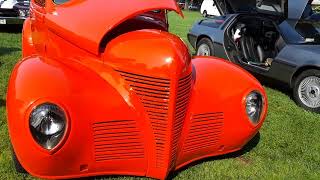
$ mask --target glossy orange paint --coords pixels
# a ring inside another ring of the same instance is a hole
[[[113,31],[122,23],[151,10],[164,9],[174,10],[181,13],[174,0],[154,0],[142,1],[138,0],[112,1],[105,4],[103,0],[73,0],[61,5],[54,5],[51,0],[47,0],[44,8],[31,1],[31,17],[25,23],[23,33],[23,58],[14,68],[8,85],[7,104],[8,124],[11,141],[18,159],[27,172],[36,177],[53,179],[108,175],[131,175],[165,179],[169,173],[199,159],[233,152],[242,148],[259,130],[266,116],[267,108],[266,95],[261,85],[248,73],[236,66],[221,59],[205,57],[195,57],[192,61],[187,48],[180,38],[165,31],[154,29],[139,29],[119,34]],[[49,102],[59,105],[67,114],[67,132],[57,147],[50,151],[45,150],[35,142],[29,129],[29,119],[31,111],[38,105]],[[245,107],[245,98],[252,91],[259,91],[265,99],[263,111],[259,123],[255,125],[247,118]]]

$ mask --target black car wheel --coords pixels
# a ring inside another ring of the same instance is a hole
[[[298,105],[310,111],[317,112],[315,113],[320,113],[320,71],[318,70],[313,69],[305,71],[301,74],[300,74],[295,82],[293,93],[294,98]]]
[[[12,147],[11,148],[12,159],[14,163],[15,169],[18,173],[21,173],[26,174],[27,172],[22,166],[19,161]]]
[[[204,16],[202,17],[207,17],[208,15],[206,10],[205,10],[202,15]]]
[[[202,38],[197,44],[197,50],[196,52],[197,56],[213,56],[214,54],[214,49],[213,44],[211,40],[207,38]]]

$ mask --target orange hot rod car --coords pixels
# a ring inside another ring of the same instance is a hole
[[[8,125],[13,151],[13,158],[18,171],[25,171],[36,177],[47,178],[72,178],[102,175],[127,175],[144,176],[163,179],[170,173],[192,162],[203,158],[225,154],[239,150],[256,135],[265,118],[267,110],[267,99],[262,86],[249,74],[235,65],[216,58],[204,57],[195,57],[192,61],[187,48],[180,38],[167,32],[168,28],[166,11],[171,10],[183,15],[174,0],[150,0],[146,1],[134,0],[111,1],[99,0],[32,0],[30,16],[24,23],[23,34],[23,58],[14,68],[8,85],[7,103]]]

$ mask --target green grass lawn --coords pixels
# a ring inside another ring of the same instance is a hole
[[[276,90],[266,88],[269,101],[269,113],[264,125],[260,132],[260,137],[257,145],[252,144],[243,151],[239,153],[203,161],[184,170],[177,173],[173,179],[260,179],[320,179],[320,115],[314,114],[297,107],[295,103],[286,95]],[[14,65],[21,56],[21,34],[0,32],[0,132],[0,179],[32,179],[32,177],[25,175],[19,175],[15,173],[11,159],[9,147],[9,140],[6,121],[5,102],[7,84],[10,73]],[[189,12],[185,12],[185,20],[170,12],[170,31],[180,36],[187,43],[186,35],[188,30],[196,20],[201,18],[200,13]],[[141,179],[130,177],[116,177],[112,179]]]

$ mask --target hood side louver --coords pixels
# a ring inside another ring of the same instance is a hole
[[[177,157],[178,153],[178,147],[180,140],[180,138],[185,120],[189,102],[190,101],[190,97],[192,85],[192,74],[189,74],[189,75],[185,77],[180,79],[178,83],[175,112],[174,116],[175,116],[174,120],[173,135],[172,143],[171,158],[171,167],[175,166],[175,161]]]
[[[216,112],[218,113],[210,113],[196,114],[192,116],[191,124],[190,127],[188,135],[184,143],[183,148],[183,153],[188,153],[198,151],[206,148],[213,147],[219,144],[220,138],[221,136],[224,123],[224,113],[220,112]]]
[[[111,121],[101,122],[93,124],[94,140],[95,158],[96,162],[108,161],[121,160],[135,159],[144,158],[144,145],[143,147],[141,132],[137,129],[136,121],[130,120],[118,120],[116,121]]]

